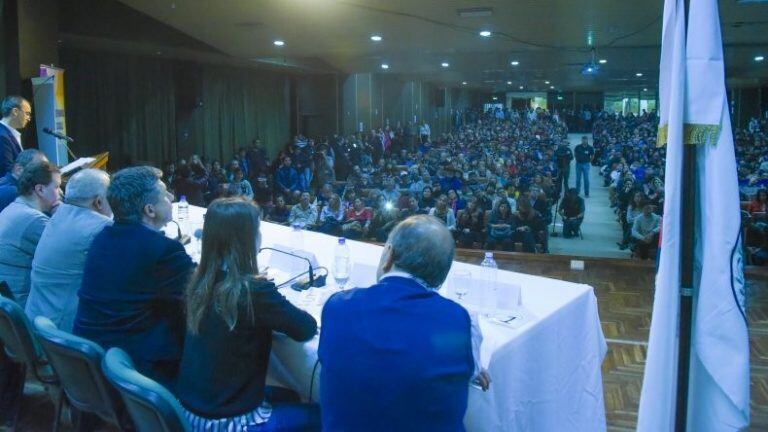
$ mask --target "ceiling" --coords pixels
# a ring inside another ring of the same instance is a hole
[[[303,67],[312,70],[351,73],[371,72],[404,75],[459,87],[465,80],[467,86],[497,91],[517,90],[522,84],[526,91],[548,90],[551,84],[558,90],[629,90],[655,86],[657,82],[663,0],[493,0],[479,1],[457,0],[177,0],[119,0],[125,4],[189,35],[236,59],[289,67]],[[768,60],[758,63],[753,60],[756,55],[768,55],[768,2],[720,0],[720,9],[725,49],[726,73],[730,86],[751,86],[768,81]],[[582,65],[590,59],[593,48],[597,59],[607,59],[598,76],[586,77],[580,74]],[[470,8],[491,8],[491,16],[463,17],[456,11]],[[494,33],[491,38],[481,38],[477,32],[487,29]],[[382,35],[382,42],[370,41],[372,34]],[[286,44],[279,48],[272,43],[278,38]],[[385,71],[380,68],[383,62],[391,67]],[[518,66],[511,66],[512,59],[520,62]],[[446,68],[441,66],[442,61],[451,64]]]

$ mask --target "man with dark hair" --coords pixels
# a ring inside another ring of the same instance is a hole
[[[0,134],[0,177],[4,177],[11,170],[16,158],[23,149],[20,130],[24,129],[30,121],[32,117],[32,112],[31,105],[23,98],[19,96],[7,96],[0,104]]]
[[[49,221],[49,214],[60,204],[61,192],[60,188],[61,177],[58,169],[46,160],[29,164],[24,170],[18,181],[19,196],[0,213],[0,280],[7,282],[18,303],[24,307],[30,288],[30,271],[35,250],[45,227]]]
[[[11,171],[8,172],[5,177],[0,179],[0,212],[18,197],[18,181],[24,168],[32,162],[43,161],[48,161],[43,153],[35,149],[28,149],[19,153],[13,166]]]
[[[439,220],[424,214],[406,219],[393,229],[384,248],[377,273],[378,283],[366,289],[359,288],[334,294],[324,306],[318,355],[323,367],[320,384],[323,431],[354,430],[377,431],[402,430],[427,430],[454,431],[463,430],[463,418],[467,407],[468,387],[474,368],[470,317],[465,309],[435,292],[447,277],[454,255],[454,243],[452,235]]]
[[[184,332],[182,293],[194,265],[181,243],[165,236],[161,228],[171,220],[173,196],[167,192],[160,170],[145,165],[123,169],[114,175],[107,191],[107,199],[114,214],[114,225],[105,227],[93,240],[85,263],[73,333],[94,341],[104,348],[119,347],[127,352],[135,362],[139,371],[166,386],[173,387],[181,355]]]

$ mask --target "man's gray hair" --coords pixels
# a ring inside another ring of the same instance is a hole
[[[14,163],[23,169],[32,162],[37,161],[48,160],[44,153],[36,149],[26,149],[18,154]]]
[[[109,175],[104,171],[96,169],[83,169],[72,176],[67,183],[65,194],[65,203],[80,206],[88,206],[94,198],[101,196],[105,198],[110,182]]]
[[[391,231],[387,242],[392,248],[393,266],[423,280],[431,288],[435,288],[441,285],[448,275],[454,256],[455,247],[453,238],[449,230],[436,217],[424,215],[416,215],[408,218],[400,223]]]
[[[148,166],[137,166],[123,169],[114,174],[107,192],[107,198],[114,215],[115,222],[141,223],[143,216],[143,210],[146,205],[157,203],[159,191],[158,184],[163,172],[156,168]]]

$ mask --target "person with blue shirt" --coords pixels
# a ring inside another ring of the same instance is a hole
[[[448,229],[435,218],[424,215],[409,217],[393,229],[384,248],[377,272],[378,283],[366,289],[358,288],[334,294],[324,305],[318,355],[322,367],[320,378],[320,397],[323,431],[462,431],[468,396],[468,385],[475,369],[473,355],[471,321],[468,312],[458,304],[441,296],[435,290],[446,280],[454,255],[454,241]]]

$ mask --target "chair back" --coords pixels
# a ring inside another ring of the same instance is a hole
[[[135,368],[133,363],[127,354],[119,348],[110,348],[104,358],[102,366],[106,377],[118,390],[138,432],[186,432],[192,430],[183,413],[180,404],[170,392],[161,385],[139,373]]]
[[[13,300],[15,301],[15,297],[10,289],[9,285],[4,281],[0,281],[0,296],[4,297],[8,299]]]
[[[118,426],[122,426],[120,420],[121,401],[118,394],[105,378],[101,366],[104,355],[104,350],[94,342],[71,334],[58,329],[50,319],[39,315],[33,322],[38,335],[38,340],[60,380],[61,384],[69,402],[76,408],[82,411],[96,414],[106,421]]]
[[[41,382],[48,384],[56,383],[57,379],[48,367],[48,363],[33,333],[29,322],[24,312],[17,303],[4,297],[0,297],[0,341],[4,343],[5,350],[11,359],[17,362],[26,364],[28,367]]]

